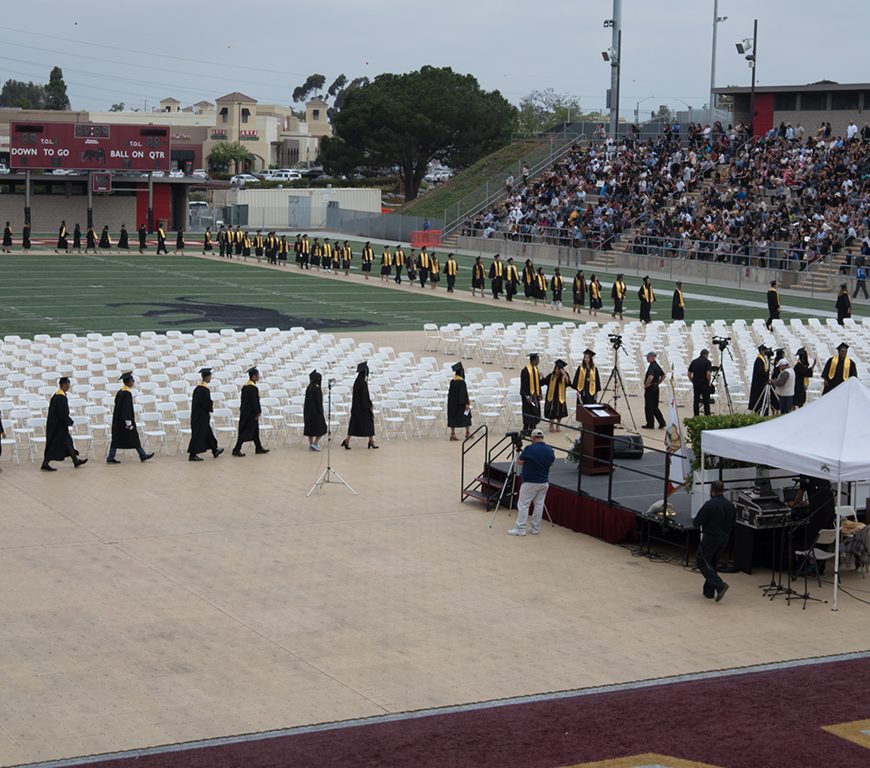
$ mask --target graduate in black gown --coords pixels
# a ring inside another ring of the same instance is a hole
[[[31,249],[31,227],[29,224],[25,224],[22,231],[22,246],[25,253]]]
[[[357,367],[358,373],[352,389],[352,401],[347,436],[342,443],[343,447],[350,450],[350,437],[368,437],[368,448],[378,448],[374,441],[375,428],[374,423],[373,405],[370,396],[367,381],[369,370],[366,362],[360,362]]]
[[[62,251],[69,252],[69,246],[66,226],[65,225],[65,221],[62,220],[59,229],[56,249],[55,252]],[[78,246],[80,248],[80,241]]]
[[[208,385],[212,377],[212,368],[204,368],[199,371],[203,380],[194,388],[191,405],[191,436],[188,447],[189,461],[200,461],[204,460],[197,454],[210,450],[216,459],[224,450],[218,447],[217,441],[211,428],[210,420],[213,409],[213,404]]]
[[[765,409],[765,395],[770,379],[770,360],[768,347],[761,344],[758,348],[758,354],[754,362],[750,385],[749,402],[749,409],[763,415],[769,415],[769,406]]]
[[[87,462],[87,459],[79,459],[69,429],[74,423],[70,416],[67,394],[70,388],[70,381],[68,377],[60,377],[58,385],[58,390],[51,398],[46,422],[44,459],[40,469],[44,471],[56,471],[56,468],[50,466],[50,461],[62,461],[68,457],[72,459],[74,467],[77,468]]]
[[[233,456],[242,457],[246,455],[241,452],[242,444],[246,442],[254,442],[256,454],[265,454],[270,451],[262,446],[259,435],[259,419],[262,414],[257,383],[260,378],[260,374],[256,366],[246,370],[250,380],[242,387],[239,416],[238,439],[232,452]]]
[[[327,433],[327,424],[324,415],[322,385],[322,375],[316,370],[309,372],[309,384],[306,390],[303,411],[303,434],[308,438],[310,451],[322,451],[319,442],[321,437]]]
[[[13,252],[11,250],[13,242],[12,239],[13,235],[10,221],[7,221],[4,229],[2,247],[3,252],[9,253]]]
[[[523,430],[526,434],[530,434],[532,430],[536,428],[541,416],[541,393],[540,374],[538,370],[539,357],[538,353],[529,353],[529,364],[522,369],[520,379],[520,393],[522,400],[522,410]]]
[[[851,377],[857,377],[857,368],[854,362],[848,356],[849,345],[842,341],[837,347],[837,355],[830,358],[825,363],[821,372],[821,376],[823,381],[823,388],[822,395],[826,394]]]
[[[806,404],[807,388],[815,367],[815,360],[811,365],[810,363],[807,350],[802,346],[797,352],[797,360],[794,367],[796,379],[795,384],[794,405],[798,408],[802,407]]]
[[[115,397],[111,429],[112,438],[106,463],[112,465],[122,463],[116,459],[116,450],[131,449],[136,450],[142,463],[154,457],[154,453],[146,453],[142,447],[136,423],[132,392],[135,382],[133,372],[124,372],[120,378],[123,384]]]
[[[99,243],[99,249],[111,249],[111,239],[109,233],[108,225],[104,225],[100,236]]]
[[[550,421],[549,432],[560,432],[560,421],[568,416],[567,399],[567,388],[571,385],[571,381],[566,371],[567,363],[559,358],[554,364],[554,370],[546,376],[541,379],[541,387],[547,386],[547,393],[544,399],[544,417]]]
[[[146,227],[144,223],[141,223],[138,229],[139,249],[139,254],[144,253],[147,246],[147,231]]]
[[[89,226],[87,230],[86,237],[86,241],[85,254],[92,250],[96,252],[97,243],[97,239],[95,231],[93,226]]]
[[[579,401],[583,404],[593,404],[597,402],[596,396],[601,390],[601,384],[599,372],[594,363],[595,352],[588,348],[584,351],[581,363],[576,370],[571,387],[577,391]]]
[[[166,246],[166,236],[165,231],[161,223],[157,230],[157,235],[158,241],[156,253],[158,256],[162,252],[163,254],[168,255],[168,252]]]
[[[447,422],[451,431],[449,440],[454,441],[459,440],[455,432],[456,428],[465,428],[465,438],[469,436],[471,421],[471,404],[465,380],[464,367],[460,361],[450,367],[454,372],[454,376],[450,381],[447,398]]]
[[[672,297],[672,305],[671,314],[672,320],[684,320],[685,314],[685,306],[682,282],[678,281],[675,285],[675,288]]]
[[[175,250],[176,255],[183,255],[185,247],[184,237],[184,233],[182,228],[177,229],[177,234]]]
[[[120,233],[119,235],[118,248],[122,250],[129,250],[129,234],[126,228],[125,224],[122,223]]]

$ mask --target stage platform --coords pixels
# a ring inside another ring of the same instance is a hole
[[[614,461],[612,474],[586,475],[578,476],[578,465],[558,457],[551,469],[547,506],[554,523],[618,544],[631,539],[649,545],[650,539],[667,541],[685,547],[696,529],[692,521],[690,497],[682,490],[669,496],[669,505],[677,514],[667,518],[647,511],[664,497],[665,456],[663,452],[646,450],[640,459],[618,459]],[[508,461],[496,461],[489,466],[493,476],[503,481],[509,466]]]

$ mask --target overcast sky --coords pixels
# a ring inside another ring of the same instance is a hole
[[[266,103],[289,104],[291,90],[313,72],[324,73],[328,83],[339,74],[373,77],[383,72],[405,72],[430,63],[475,75],[485,89],[498,89],[513,103],[536,88],[579,96],[584,110],[603,109],[610,72],[600,53],[610,46],[610,33],[601,23],[612,15],[612,0],[549,0],[545,3],[514,0],[439,0],[428,4],[411,0],[208,0],[194,4],[173,0],[42,0],[38,3],[6,2],[0,23],[1,77],[45,82],[53,64],[63,67],[73,108],[106,109],[115,102],[149,109],[164,96],[174,96],[186,105],[237,90]],[[752,34],[753,17],[759,17],[758,84],[802,84],[825,78],[841,82],[870,82],[866,44],[870,6],[865,0],[829,3],[807,0],[719,0],[719,14],[729,18],[720,24],[716,85],[749,85],[751,73],[733,43]],[[713,0],[623,0],[623,51],[621,112],[630,118],[639,99],[642,119],[661,103],[679,109],[705,105],[709,94]]]

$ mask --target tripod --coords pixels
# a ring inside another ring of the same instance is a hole
[[[509,486],[510,488],[510,493],[508,505],[508,511],[516,494],[514,490],[515,486],[516,466],[518,456],[516,443],[512,441],[511,446],[511,457],[505,480],[499,493],[498,500],[492,514],[489,527],[492,528],[495,518]],[[545,503],[544,506],[544,513],[552,526],[555,526]]]
[[[717,382],[721,374],[722,385],[725,395],[725,401],[728,407],[728,412],[733,415],[734,412],[732,399],[723,362],[723,354],[726,350],[733,361],[733,355],[727,347],[720,346],[719,366],[715,368],[713,377],[711,381],[711,388],[715,388]],[[720,402],[720,413],[721,411],[721,399]]]
[[[346,482],[337,471],[332,468],[331,463],[332,427],[331,417],[332,405],[332,391],[335,381],[334,379],[328,379],[328,386],[327,436],[327,464],[305,496],[309,498],[316,488],[322,489],[324,485],[328,483],[339,482],[348,488],[354,495],[358,495],[356,491]]]
[[[618,363],[620,349],[626,354],[625,349],[619,344],[613,345],[614,353],[614,365],[608,378],[602,390],[600,402],[605,402],[608,389],[613,383],[613,406],[616,411],[620,392],[625,400],[627,409],[631,418],[632,425],[636,433],[637,430],[636,422],[631,410],[623,379],[620,372]]]

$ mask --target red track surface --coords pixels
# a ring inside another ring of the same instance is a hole
[[[835,766],[839,768],[866,768],[870,763],[870,750],[822,730],[822,726],[870,718],[870,659],[857,659],[743,674],[551,700],[318,731],[217,746],[210,746],[92,763],[103,768],[333,768],[368,766],[413,766],[417,768],[444,768],[448,766],[554,768],[648,753],[655,753],[727,768],[780,768],[786,766]]]

